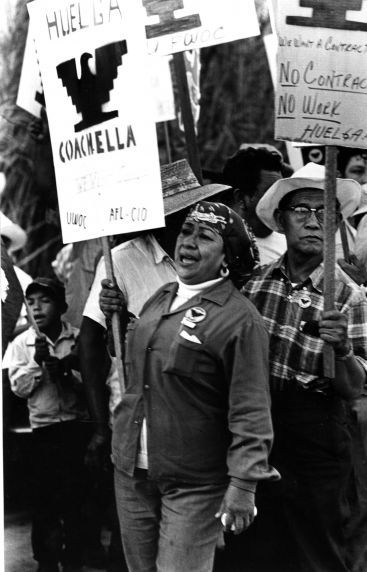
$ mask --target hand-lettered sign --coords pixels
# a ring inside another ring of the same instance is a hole
[[[123,0],[55,0],[51,3],[47,0],[35,0],[28,4],[31,21],[34,25],[35,41],[45,94],[57,184],[61,224],[64,243],[158,227],[164,224],[163,206],[158,153],[154,119],[151,102],[142,10],[135,3]]]
[[[259,30],[255,7],[254,0],[207,0],[141,0],[146,14],[145,30],[148,41],[148,50],[150,54],[169,54],[187,50],[196,49],[258,35]]]
[[[315,144],[338,145],[362,148],[367,146],[367,2],[363,0],[273,0],[275,9],[278,40],[277,85],[275,104],[275,128],[276,138]]]
[[[27,38],[18,90],[17,105],[38,118],[41,116],[41,108],[45,103],[40,71],[34,43],[34,35],[30,22]],[[149,64],[149,74],[153,100],[155,122],[168,121],[176,118],[173,93],[172,81],[168,56],[166,57],[151,57]]]
[[[42,105],[44,105],[44,96],[40,72],[35,49],[31,24],[29,26],[25,48],[19,85],[16,104],[21,107],[36,117],[40,118]]]

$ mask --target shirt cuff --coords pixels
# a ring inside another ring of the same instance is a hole
[[[255,481],[245,480],[234,477],[231,477],[230,482],[230,484],[240,489],[249,491],[250,492],[255,493],[256,491],[257,482]]]

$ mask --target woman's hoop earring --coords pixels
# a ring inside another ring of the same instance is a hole
[[[228,277],[230,272],[228,266],[221,266],[220,271],[220,276],[224,278]]]

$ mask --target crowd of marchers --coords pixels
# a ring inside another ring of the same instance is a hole
[[[165,227],[121,238],[112,250],[116,283],[107,279],[99,239],[66,246],[59,254],[48,275],[22,280],[29,318],[23,309],[2,363],[14,395],[27,400],[31,433],[32,549],[38,572],[78,572],[88,565],[113,572],[361,572],[367,568],[367,298],[367,159],[360,149],[339,149],[335,209],[335,309],[324,310],[325,281],[323,260],[325,166],[309,162],[294,173],[274,146],[244,144],[226,163],[219,183],[185,184],[189,165],[181,161],[176,170],[181,185],[164,185]],[[25,233],[2,214],[1,241],[10,254],[25,243]],[[108,506],[111,534],[108,549],[101,542],[101,527]],[[324,351],[332,347],[333,377],[324,373]],[[122,344],[124,379],[116,366],[117,344]],[[119,318],[119,342],[111,331],[116,314]]]

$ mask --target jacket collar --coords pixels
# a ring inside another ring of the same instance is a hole
[[[46,335],[46,338],[51,345],[54,345],[64,339],[70,339],[76,337],[75,333],[75,329],[71,325],[71,324],[63,320],[62,321],[62,328],[59,337],[53,343]],[[36,333],[33,327],[30,327],[27,331],[26,341],[26,345],[34,346],[36,337],[37,337]]]
[[[323,289],[323,278],[324,266],[322,261],[322,263],[315,268],[315,269],[302,284],[311,283],[314,289],[321,293],[322,293]],[[276,277],[280,275],[284,276],[288,281],[290,281],[286,268],[286,257],[287,253],[285,253],[277,260],[269,266],[268,272],[269,276]]]
[[[196,295],[176,310],[180,311],[184,308],[191,307],[193,302],[198,303],[202,300],[207,300],[220,306],[224,305],[235,289],[235,287],[229,278],[203,291]],[[177,292],[178,286],[178,282],[174,282],[166,285],[163,289],[163,292],[170,293],[168,309],[169,308]]]

